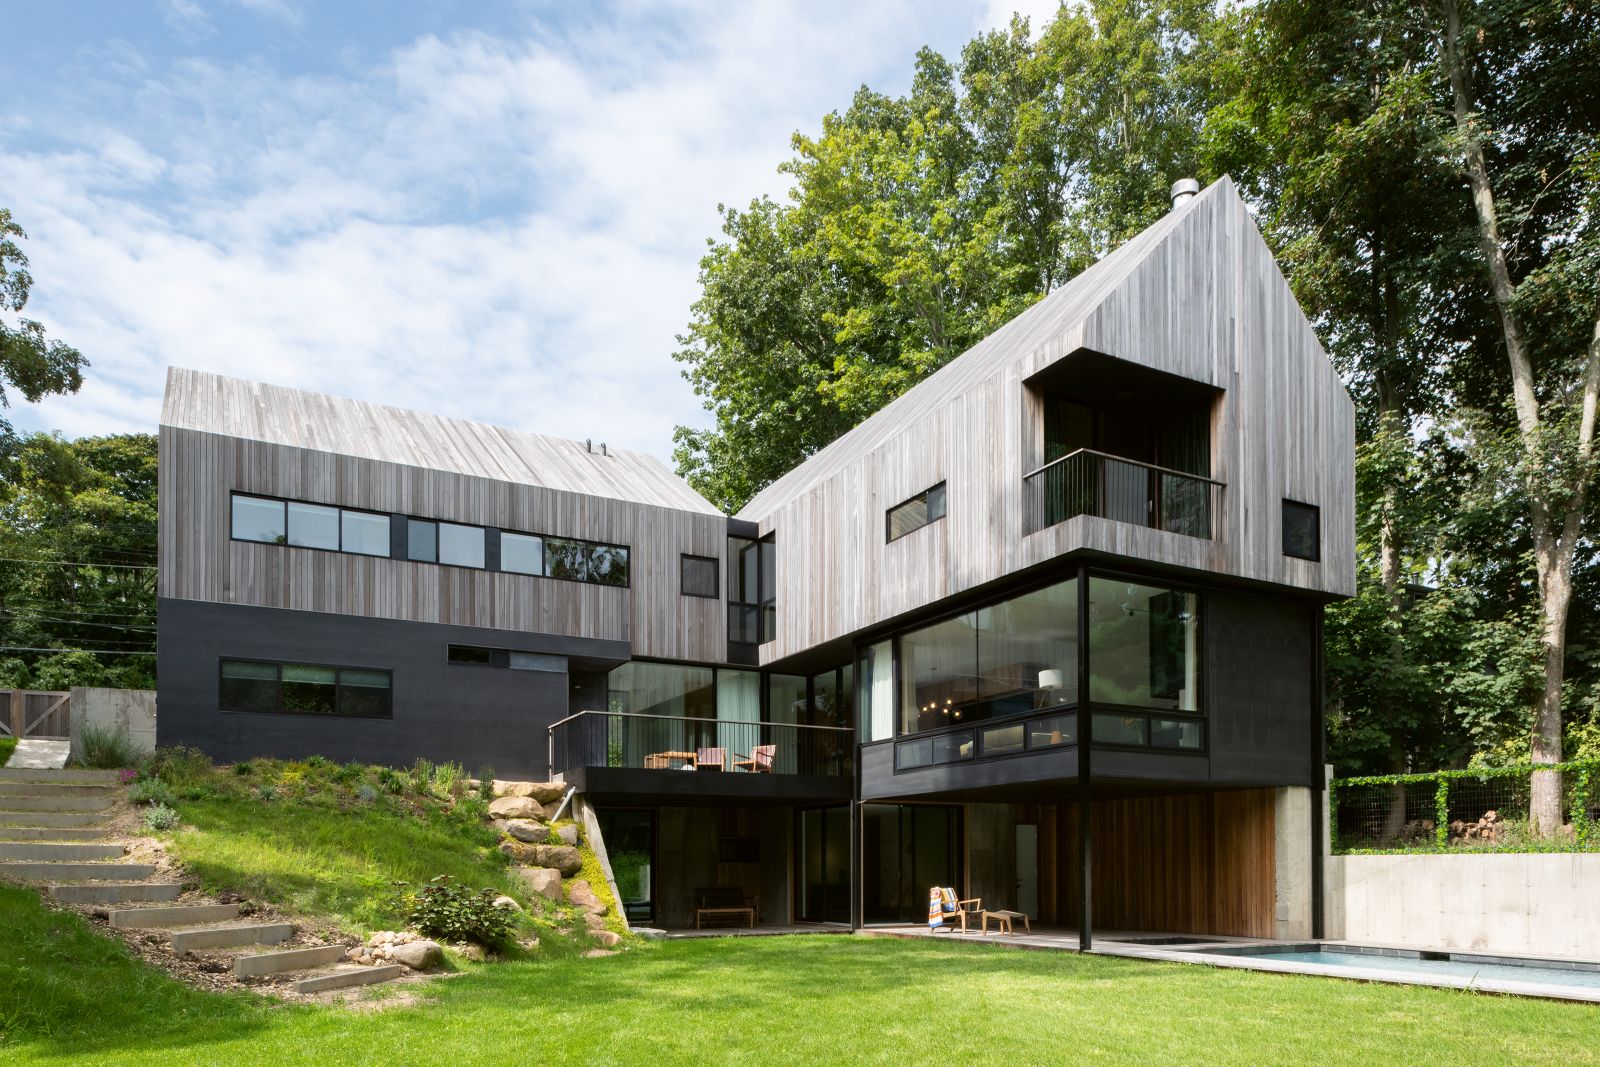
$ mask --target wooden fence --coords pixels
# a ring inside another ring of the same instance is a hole
[[[66,739],[70,737],[71,709],[71,696],[69,692],[24,690],[0,688],[0,735],[18,738]]]

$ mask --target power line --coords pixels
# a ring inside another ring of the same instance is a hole
[[[148,656],[156,654],[154,648],[148,651],[74,648],[48,648],[0,645],[0,652],[44,652],[48,653],[67,652],[83,652],[94,655],[144,655]]]
[[[0,617],[7,616],[22,623],[37,622],[55,623],[73,626],[85,626],[135,632],[155,632],[156,626],[131,626],[112,623],[38,615],[21,615],[13,613],[0,613]]]
[[[100,563],[88,561],[29,559],[9,557],[0,557],[0,562],[64,566],[77,566],[103,568],[146,570],[154,570],[158,569],[155,565],[133,564]]]

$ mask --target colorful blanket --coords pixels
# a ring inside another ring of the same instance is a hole
[[[957,909],[957,896],[952,888],[937,888],[930,889],[929,912],[928,922],[931,931],[943,925],[945,915],[953,915]]]

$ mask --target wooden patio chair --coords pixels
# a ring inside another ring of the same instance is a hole
[[[696,770],[711,770],[722,771],[726,769],[727,757],[727,749],[722,747],[697,748],[694,766]]]
[[[969,933],[969,917],[976,922],[984,913],[981,898],[958,899],[954,888],[936,887],[930,891],[930,914],[929,918],[930,932],[935,932],[947,922],[953,924],[959,920],[962,933]]]
[[[734,768],[743,768],[752,773],[772,773],[774,766],[775,756],[777,748],[776,744],[755,745],[749,757],[737,754],[734,764]]]

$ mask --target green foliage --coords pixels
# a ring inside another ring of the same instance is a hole
[[[90,769],[121,769],[135,766],[139,761],[139,755],[130,742],[120,732],[85,724],[73,742],[73,758],[76,764]]]
[[[145,828],[152,831],[163,831],[170,830],[176,827],[180,821],[178,812],[166,804],[158,803],[144,812],[142,822]]]
[[[167,784],[159,778],[146,778],[135,782],[130,788],[127,797],[129,803],[171,806],[177,804],[177,796]]]
[[[82,383],[82,370],[89,362],[74,348],[58,340],[48,339],[41,322],[21,316],[30,296],[33,280],[28,268],[29,260],[17,242],[28,237],[7,208],[0,207],[0,408],[11,406],[6,387],[14,388],[30,404],[48,395],[76,392]],[[10,423],[0,418],[0,452],[14,440]]]
[[[407,783],[404,774],[387,767],[379,767],[376,773],[379,786],[389,793],[397,795],[405,791]]]
[[[409,773],[409,788],[420,794],[426,794],[431,791],[434,768],[432,763],[424,758],[418,758],[413,765]]]
[[[494,790],[493,785],[494,771],[491,766],[486,765],[479,770],[477,775],[478,785],[478,796],[486,805],[494,800]]]
[[[214,769],[212,759],[199,749],[180,745],[159,748],[140,762],[139,775],[141,779],[156,778],[177,789],[203,784],[213,776]]]
[[[466,941],[492,948],[504,947],[511,940],[515,911],[496,902],[497,894],[488,889],[473,890],[459,885],[448,875],[439,875],[424,885],[404,895],[404,907],[408,923],[422,933],[455,942]]]
[[[17,746],[17,739],[13,737],[0,737],[0,767],[4,767]]]

